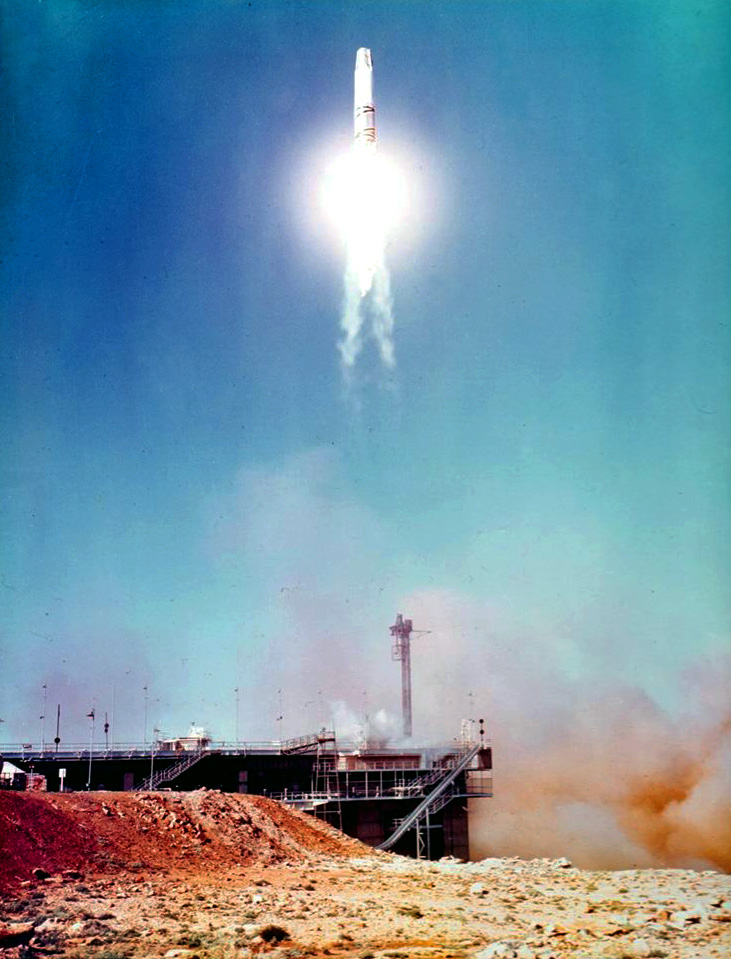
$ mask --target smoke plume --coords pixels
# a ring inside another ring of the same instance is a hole
[[[389,273],[382,254],[373,273],[370,290],[362,296],[359,278],[359,271],[351,257],[346,272],[343,311],[340,324],[343,335],[339,345],[343,366],[346,374],[352,370],[363,347],[366,331],[375,341],[381,362],[386,369],[392,369],[395,365],[395,352],[393,338],[394,321]],[[369,318],[371,326],[366,326]]]
[[[412,641],[414,743],[422,745],[448,741],[459,735],[461,720],[483,718],[494,747],[494,797],[472,803],[472,855],[567,856],[583,867],[692,866],[731,869],[731,752],[727,690],[731,685],[731,657],[721,652],[696,654],[693,666],[676,658],[670,648],[658,650],[652,675],[636,671],[630,654],[641,638],[613,636],[614,676],[607,678],[607,651],[583,626],[571,643],[547,623],[518,617],[515,598],[502,591],[493,602],[479,602],[458,591],[407,591],[415,564],[408,545],[383,518],[353,495],[337,452],[316,449],[270,467],[244,470],[231,497],[212,502],[212,551],[245,563],[244,579],[257,589],[257,605],[267,607],[267,620],[246,623],[253,632],[278,639],[254,650],[248,669],[258,694],[251,699],[260,714],[265,694],[272,717],[279,715],[276,689],[283,688],[284,736],[334,723],[340,738],[368,737],[397,743],[399,728],[399,665],[391,662],[388,626],[398,611],[410,617],[419,633]],[[277,733],[278,726],[262,724],[262,739]],[[255,730],[256,715],[242,719],[242,729]]]
[[[469,709],[471,700],[486,722],[494,747],[494,798],[473,802],[471,832],[473,856],[569,857],[584,868],[627,868],[633,866],[677,866],[731,870],[731,715],[726,694],[731,678],[731,658],[722,651],[689,669],[677,669],[673,710],[662,706],[640,685],[605,681],[599,671],[568,680],[548,636],[516,634],[500,610],[481,608],[450,594],[423,593],[412,596],[405,605],[416,622],[429,625],[433,634],[418,639],[414,646],[415,734],[420,737],[425,715],[428,729],[455,723],[458,708]]]

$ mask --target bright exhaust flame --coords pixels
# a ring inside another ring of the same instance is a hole
[[[394,168],[386,163],[379,154],[354,151],[334,164],[325,186],[325,206],[339,227],[346,241],[351,265],[358,278],[360,292],[363,297],[371,289],[373,276],[382,262],[387,235],[399,219],[403,203],[404,187]]]
[[[377,344],[382,361],[389,369],[396,364],[392,337],[393,321],[389,276],[385,262],[385,252],[388,236],[398,221],[404,206],[405,187],[395,168],[373,151],[354,150],[333,165],[325,182],[323,199],[326,209],[343,235],[347,250],[347,263],[345,277],[345,300],[341,325],[344,336],[339,346],[345,367],[352,367],[363,345],[364,314],[367,306],[371,314],[371,332]]]

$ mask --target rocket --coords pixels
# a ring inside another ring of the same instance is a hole
[[[370,48],[358,48],[356,56],[354,79],[354,140],[352,156],[352,187],[354,195],[351,201],[353,209],[352,231],[349,242],[350,255],[358,282],[361,297],[365,296],[370,289],[382,255],[382,225],[379,219],[379,185],[376,164],[376,139],[375,108],[373,100],[373,71]]]
[[[370,48],[359,48],[357,52],[354,79],[354,142],[356,149],[360,151],[375,152],[376,142],[375,108],[373,100],[373,68]]]

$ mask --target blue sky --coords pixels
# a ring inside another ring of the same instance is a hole
[[[520,2],[51,2],[16,4],[3,0],[2,313],[2,740],[37,741],[43,682],[50,703],[62,702],[65,740],[83,740],[89,707],[115,712],[115,738],[142,739],[144,685],[148,686],[148,721],[175,735],[195,719],[221,739],[234,735],[234,687],[240,687],[240,736],[250,739],[301,734],[342,699],[353,712],[398,709],[398,674],[389,657],[388,627],[399,610],[425,630],[430,675],[459,654],[479,709],[494,709],[495,650],[573,682],[632,683],[671,711],[679,709],[683,672],[729,649],[729,426],[729,11],[724,3]],[[325,168],[350,144],[354,57],[359,45],[373,49],[380,145],[409,182],[408,210],[387,251],[394,294],[396,370],[384,381],[370,343],[349,396],[336,351],[345,253],[318,201]],[[415,656],[415,732],[448,735],[470,707],[463,681],[441,691]]]

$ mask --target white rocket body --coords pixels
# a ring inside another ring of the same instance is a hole
[[[354,141],[356,149],[369,152],[375,152],[376,142],[375,108],[373,100],[373,70],[370,48],[359,48],[357,52],[354,79]]]

